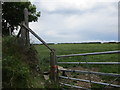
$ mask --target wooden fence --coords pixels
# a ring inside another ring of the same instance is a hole
[[[17,37],[20,37],[22,40],[21,44],[24,46],[27,46],[25,45],[30,46],[30,40],[29,35],[29,31],[25,29],[22,25],[26,25],[26,27],[29,27],[28,18],[28,9],[26,7],[24,10],[24,22],[23,20],[20,24],[21,27],[19,32],[18,33]]]
[[[60,76],[59,77],[59,73],[60,71],[65,72],[72,72],[77,73],[90,74],[88,75],[92,74],[101,75],[109,76],[118,77],[115,80],[119,78],[120,76],[120,74],[106,73],[98,72],[86,71],[74,70],[70,70],[60,69],[58,68],[58,64],[80,64],[78,65],[85,64],[101,64],[99,65],[104,64],[120,64],[120,62],[59,62],[57,61],[59,57],[60,58],[68,57],[83,56],[85,57],[91,55],[96,55],[111,54],[115,54],[120,53],[120,51],[110,51],[102,52],[88,53],[78,54],[62,55],[56,55],[56,53],[55,49],[52,48],[48,46],[46,42],[36,34],[33,30],[29,28],[28,19],[28,11],[25,7],[24,12],[24,21],[20,24],[21,28],[17,36],[18,37],[22,38],[23,42],[22,40],[23,45],[28,45],[28,46],[30,45],[29,34],[30,33],[34,35],[39,41],[43,43],[43,45],[47,47],[49,49],[50,53],[50,78],[51,82],[55,84],[69,86],[75,88],[86,89],[90,89],[88,88],[87,88],[79,86],[72,85],[61,82],[60,81],[61,77],[62,79],[77,80],[75,81],[89,82],[90,84],[93,83],[103,85],[115,87],[119,87],[120,89],[120,85],[117,85],[109,83],[97,82],[89,80],[79,79],[70,77]]]
[[[58,72],[57,68],[56,55],[55,49],[52,48],[48,46],[46,42],[36,34],[33,30],[29,28],[28,19],[28,11],[26,7],[24,10],[24,21],[18,25],[20,25],[20,27],[21,27],[19,32],[18,33],[17,37],[22,39],[21,45],[22,44],[24,46],[30,46],[29,33],[30,33],[36,37],[41,43],[42,41],[42,44],[48,48],[50,52],[50,79],[52,83],[55,83],[59,81],[57,81],[58,79],[58,75],[57,70]]]

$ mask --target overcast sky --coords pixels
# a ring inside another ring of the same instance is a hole
[[[118,41],[118,0],[39,0],[39,3],[38,0],[30,0],[32,3],[36,5],[37,9],[37,11],[40,11],[41,12],[41,16],[38,20],[38,22],[34,22],[30,23],[30,28],[33,30],[42,38],[47,42],[52,42],[56,43],[65,42],[78,42],[97,41]],[[38,41],[37,41],[31,34],[31,42],[36,43],[40,42]]]

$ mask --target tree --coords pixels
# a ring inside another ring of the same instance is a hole
[[[40,12],[37,12],[36,10],[36,6],[32,4],[30,3],[32,2],[3,2],[2,7],[2,34],[5,35],[9,35],[9,32],[10,28],[12,33],[13,31],[13,30],[19,26],[19,22],[20,24],[24,19],[24,12],[23,14],[24,8],[27,8],[29,12],[29,22],[35,21],[34,22],[38,20],[38,17],[40,17]]]

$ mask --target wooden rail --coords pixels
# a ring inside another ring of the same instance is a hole
[[[57,66],[56,63],[57,65],[56,60],[56,53],[54,49],[48,46],[46,42],[36,34],[33,30],[29,28],[28,17],[28,10],[26,7],[24,10],[24,21],[19,24],[21,27],[19,32],[17,36],[19,38],[20,37],[22,41],[21,43],[23,46],[27,46],[25,45],[30,46],[29,33],[29,32],[33,34],[40,42],[42,42],[43,45],[48,48],[49,51],[50,49],[50,78],[53,83],[56,83],[58,80],[57,72],[58,74],[57,70]]]
[[[33,31],[28,27],[26,25],[22,24],[21,26],[23,27],[34,35],[38,40],[42,42],[44,46],[45,46],[51,51],[50,54],[50,78],[52,82],[57,84],[58,82],[58,70],[57,64],[56,60],[57,62],[56,58],[56,54],[55,49],[53,49],[47,45],[47,43],[41,38]]]
[[[27,30],[30,32],[39,40],[51,51],[53,51],[53,49],[47,45],[47,43],[41,38],[31,29],[25,25],[24,24],[20,25],[22,26]]]

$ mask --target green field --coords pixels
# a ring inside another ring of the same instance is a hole
[[[49,45],[50,47],[55,49],[56,50],[56,54],[59,55],[77,54],[84,53],[98,52],[109,51],[119,50],[118,45],[119,44],[57,44],[53,45]],[[85,56],[80,56],[65,58],[66,57],[58,59],[57,59],[58,61],[63,62],[87,62],[85,61],[90,62],[117,62],[118,60],[118,55],[120,54],[107,54],[103,55],[98,55],[83,57]],[[120,73],[119,70],[119,65],[69,65],[65,64],[63,65],[59,65],[65,68],[71,69],[82,70],[90,70],[99,72],[110,73]],[[41,67],[43,71],[49,71],[50,52],[44,45],[34,45],[38,53],[38,57],[40,61],[40,67]],[[96,78],[97,80],[98,81],[104,80],[101,82],[110,82],[115,79],[114,77],[106,76],[99,76]],[[82,79],[86,78],[85,77],[84,75],[83,77],[80,75],[82,74],[75,73],[72,73],[68,74],[68,76],[77,78],[81,77],[83,78]],[[103,86],[94,84],[92,86],[96,88],[100,88],[105,86],[101,85]],[[75,85],[77,85],[79,84],[75,82],[68,81],[66,81]],[[84,84],[84,83],[81,83],[81,85],[83,84],[83,87],[85,86],[89,86],[88,84]],[[115,83],[119,83],[120,85],[119,81],[120,81],[118,78]],[[93,76],[93,78],[95,77],[97,76]],[[95,80],[94,78],[93,80]]]
[[[48,45],[51,47],[55,49],[58,56],[59,55],[64,55],[73,54],[86,53],[95,52],[110,51],[119,50],[118,45],[119,44],[58,44],[54,45]],[[86,57],[80,56],[67,58],[63,58],[59,59],[62,63],[62,61],[65,62],[66,60],[66,62],[70,61],[68,62],[74,62],[75,60],[75,62],[79,61],[84,62],[84,61],[97,62],[97,61],[100,62],[117,62],[118,60],[118,54],[109,54],[107,55],[102,55],[88,56]],[[45,66],[44,65],[47,67],[43,67],[45,70],[50,67],[48,67],[49,65],[49,54],[50,52],[45,46],[41,45],[35,45],[35,47],[38,52],[38,56],[40,60],[40,65],[43,66],[41,65]],[[116,65],[89,65],[89,67],[93,67],[93,66],[97,68],[100,68],[99,71],[106,72],[120,73],[118,71],[118,66]],[[72,66],[70,67],[74,66],[73,67],[76,65],[62,65],[65,67]],[[84,67],[86,65],[80,65]],[[110,70],[107,68],[111,68]],[[76,66],[78,66],[77,64]]]

